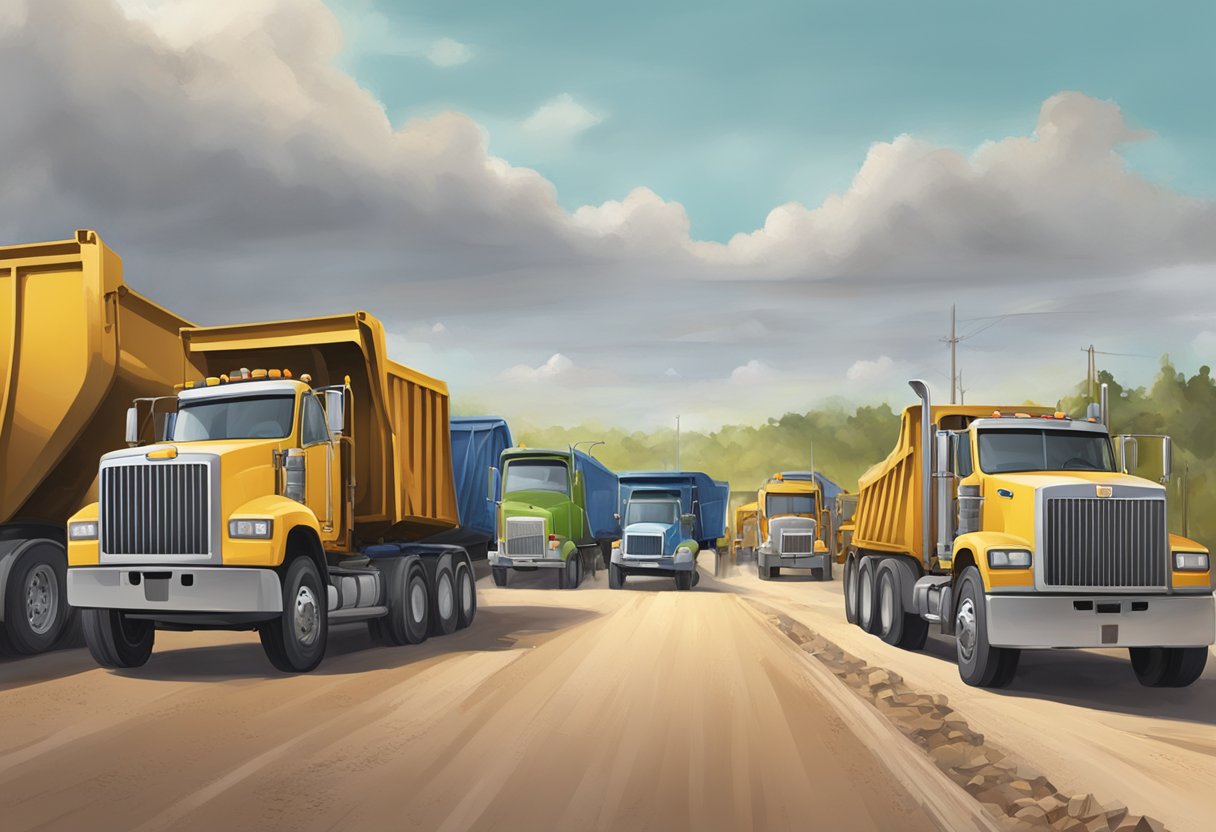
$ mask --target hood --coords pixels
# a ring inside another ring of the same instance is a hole
[[[630,524],[623,531],[623,536],[634,535],[659,535],[663,541],[663,554],[669,556],[673,554],[682,542],[688,538],[682,533],[681,524],[677,522],[668,524],[651,522]]]
[[[1047,487],[1065,486],[1106,485],[1120,487],[1155,488],[1164,491],[1164,486],[1142,478],[1117,472],[1083,471],[1065,471],[1063,472],[1032,472],[989,475],[988,480],[995,487],[1018,488],[1035,490]]]
[[[569,538],[571,531],[570,519],[572,503],[568,495],[544,491],[520,491],[506,494],[502,503],[502,518],[519,517],[537,517],[545,519],[547,532]],[[500,534],[505,533],[505,526],[500,526]]]

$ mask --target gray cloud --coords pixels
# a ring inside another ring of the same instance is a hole
[[[815,207],[791,203],[773,208],[763,227],[722,244],[692,240],[685,209],[646,189],[568,213],[559,207],[553,185],[535,172],[488,156],[482,127],[458,112],[391,125],[378,102],[337,66],[344,33],[332,14],[317,0],[164,4],[86,0],[12,0],[0,20],[0,105],[9,116],[0,137],[0,237],[7,241],[60,238],[76,226],[93,226],[123,255],[131,284],[203,323],[228,320],[239,297],[253,319],[366,307],[393,326],[401,359],[448,378],[456,392],[537,418],[576,419],[589,408],[611,420],[653,422],[692,399],[706,402],[706,421],[798,408],[827,395],[903,395],[891,373],[847,370],[860,361],[911,372],[938,366],[945,305],[956,300],[972,315],[1023,309],[1069,310],[1066,347],[1059,317],[1003,325],[970,345],[980,391],[1011,378],[1019,394],[1046,396],[1072,377],[1074,340],[1087,337],[1147,350],[1189,349],[1216,313],[1210,279],[1216,254],[1216,205],[1154,185],[1127,170],[1117,148],[1149,137],[1128,127],[1116,104],[1065,92],[1046,100],[1032,134],[996,140],[968,155],[905,136],[873,145],[849,189]],[[1195,320],[1151,340],[1142,326],[1108,324],[1153,313],[1165,322],[1185,313]],[[575,370],[536,372],[558,354]],[[997,346],[1027,334],[1016,357]],[[732,391],[729,379],[741,376],[760,381]],[[1047,370],[1021,372],[1028,358]],[[441,339],[425,330],[443,320]]]

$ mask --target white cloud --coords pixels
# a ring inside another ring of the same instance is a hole
[[[444,37],[432,42],[426,53],[427,59],[436,66],[445,68],[465,64],[472,59],[473,53],[468,45],[448,37]]]
[[[560,353],[556,353],[540,366],[534,367],[523,364],[516,365],[505,370],[501,375],[504,380],[517,382],[530,383],[552,380],[556,378],[569,375],[575,368],[573,361]]]
[[[849,381],[864,384],[874,384],[888,381],[891,377],[895,368],[895,362],[888,356],[884,355],[874,360],[859,360],[850,365],[845,375]]]
[[[1207,364],[1216,364],[1216,332],[1206,330],[1197,334],[1192,341],[1192,349],[1198,360]]]
[[[603,117],[589,110],[568,93],[563,93],[544,103],[523,122],[522,126],[525,131],[551,140],[565,141],[602,122]]]
[[[775,371],[763,362],[753,358],[745,364],[737,367],[730,373],[729,381],[735,384],[754,385],[772,381],[776,376]]]
[[[664,373],[665,377],[674,378],[679,377],[679,372],[673,367],[669,367]]]

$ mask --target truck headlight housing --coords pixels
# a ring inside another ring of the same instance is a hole
[[[98,539],[98,525],[97,521],[80,521],[68,523],[68,535],[70,540],[77,541],[89,541]]]
[[[1209,570],[1210,561],[1208,553],[1190,552],[1173,552],[1175,571],[1200,572],[1204,572]]]
[[[998,569],[1025,569],[1031,567],[1031,551],[1019,549],[994,549],[987,552],[989,568]]]
[[[677,548],[675,555],[692,555],[692,549],[687,546],[681,546]]]
[[[273,523],[271,519],[231,519],[228,525],[229,537],[233,539],[268,539],[272,537],[273,531]]]

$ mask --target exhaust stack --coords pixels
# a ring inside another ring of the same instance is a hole
[[[921,400],[922,409],[921,416],[921,457],[922,519],[922,550],[921,559],[926,569],[930,568],[933,549],[932,522],[933,513],[932,496],[932,462],[934,447],[930,394],[928,384],[922,380],[911,380],[908,384]]]

